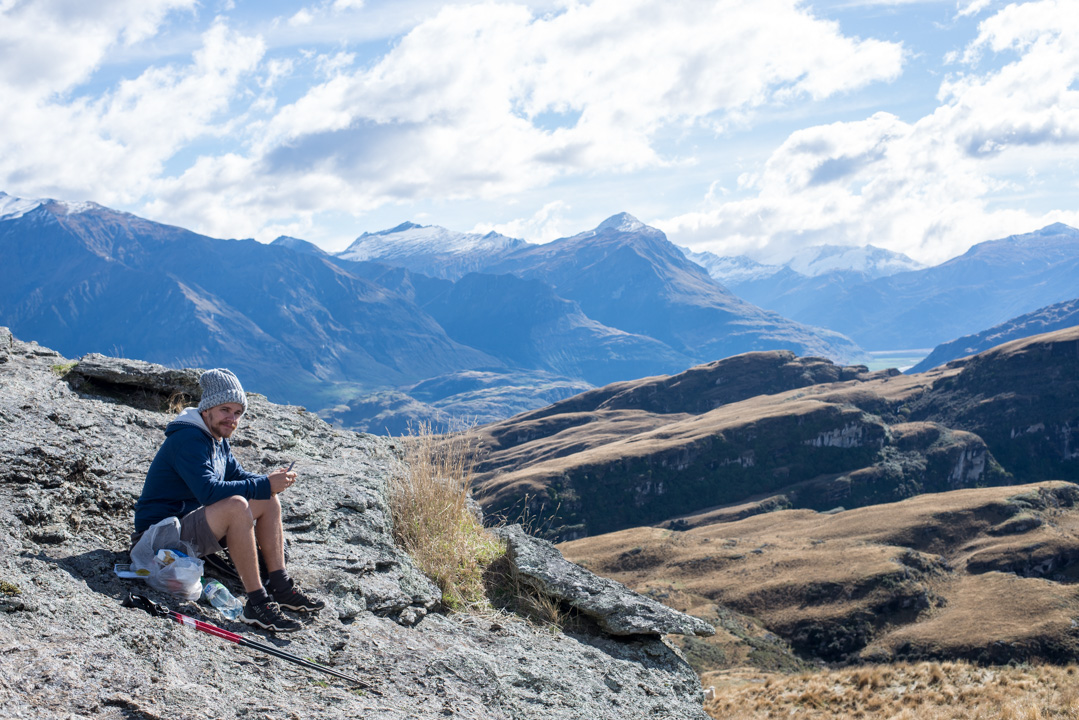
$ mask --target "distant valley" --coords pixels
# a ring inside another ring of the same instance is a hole
[[[1073,620],[1079,610],[1074,595],[1079,557],[1079,325],[1013,341],[920,374],[876,371],[778,352],[747,353],[673,375],[614,384],[472,431],[480,452],[476,492],[490,515],[527,521],[534,532],[556,540],[567,558],[717,625],[716,637],[678,640],[697,672],[720,683],[732,667],[784,673],[807,668],[806,661],[881,662],[964,659],[980,663],[1071,662],[1079,648]]]

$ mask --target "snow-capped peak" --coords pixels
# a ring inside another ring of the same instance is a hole
[[[720,256],[710,252],[694,252],[690,248],[679,246],[679,250],[691,261],[701,266],[707,270],[710,276],[723,284],[735,285],[746,282],[768,278],[782,270],[782,266],[762,264],[746,256]]]
[[[44,205],[49,205],[55,210],[67,215],[84,212],[100,206],[90,202],[73,203],[48,199],[39,199],[19,198],[0,191],[0,220],[16,219],[35,209]]]
[[[37,199],[26,199],[14,197],[4,192],[0,191],[0,220],[17,219],[48,201]]]
[[[420,255],[461,255],[473,253],[487,253],[521,245],[523,241],[492,232],[484,234],[455,232],[438,226],[424,226],[406,222],[391,229],[362,235],[337,256],[349,260],[387,259]]]
[[[596,229],[597,232],[607,229],[612,229],[621,232],[636,232],[646,227],[644,223],[628,213],[623,212],[610,217],[601,223]]]
[[[819,245],[806,248],[794,255],[786,265],[794,271],[807,276],[814,277],[833,272],[850,271],[862,273],[871,278],[888,276],[907,271],[922,269],[924,265],[903,254],[890,251],[870,245],[856,246]]]

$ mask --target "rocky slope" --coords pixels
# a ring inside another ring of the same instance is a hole
[[[263,640],[246,626],[227,622],[204,604],[181,602],[113,574],[113,564],[125,561],[132,505],[171,413],[163,410],[173,392],[192,392],[195,373],[92,356],[75,363],[37,344],[21,342],[0,327],[0,706],[4,717],[47,718],[467,718],[703,718],[699,680],[659,633],[709,633],[708,627],[639,596],[608,594],[620,587],[578,569],[571,587],[556,586],[564,561],[545,544],[518,533],[510,541],[519,571],[540,589],[581,612],[582,622],[564,632],[537,626],[509,613],[447,614],[439,610],[439,592],[393,544],[385,494],[389,477],[403,470],[392,441],[334,429],[301,408],[273,404],[251,394],[249,415],[232,445],[248,469],[260,470],[295,461],[302,481],[282,496],[292,575],[328,600],[328,607],[300,633],[266,641],[284,650],[366,679],[365,691],[120,605],[128,590],[140,590],[177,610]],[[608,599],[597,607],[599,589]]]
[[[900,375],[896,370],[870,373],[862,366],[840,367],[816,358],[795,358],[790,352],[752,353],[709,364],[678,375],[611,385],[474,431],[485,453],[477,468],[480,499],[491,512],[528,517],[553,538],[567,539],[675,519],[682,528],[697,522],[680,516],[736,517],[786,506],[823,510],[888,502],[927,492],[1052,479],[1079,480],[1079,327],[1017,341],[921,375]]]

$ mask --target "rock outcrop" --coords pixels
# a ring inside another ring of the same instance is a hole
[[[293,576],[327,600],[327,607],[299,633],[267,640],[286,651],[364,678],[373,689],[364,691],[308,674],[299,668],[120,606],[127,591],[138,590],[178,611],[257,637],[251,628],[222,619],[211,607],[156,594],[141,582],[117,578],[112,566],[126,561],[133,503],[172,413],[167,408],[175,393],[191,394],[190,375],[130,361],[90,357],[77,364],[46,348],[17,340],[0,327],[0,700],[5,716],[35,718],[310,718],[565,718],[598,717],[702,718],[700,682],[681,656],[657,634],[615,637],[605,632],[554,632],[507,613],[491,616],[441,612],[439,591],[393,542],[385,490],[392,475],[403,470],[394,440],[336,430],[302,408],[270,404],[263,396],[250,394],[248,415],[232,446],[247,469],[263,471],[295,461],[301,480],[281,497]]]
[[[107,386],[114,385],[130,390],[139,389],[167,397],[183,395],[194,401],[201,397],[201,389],[198,383],[201,371],[196,369],[170,369],[156,364],[138,360],[115,358],[96,353],[91,353],[80,358],[77,364],[72,369],[78,377]]]
[[[674,610],[652,599],[634,592],[618,582],[600,577],[564,559],[561,554],[550,542],[529,536],[519,524],[498,529],[498,535],[507,542],[509,556],[518,574],[546,594],[591,618],[607,633],[618,636],[679,634],[709,636],[715,634],[715,629],[704,621]]]

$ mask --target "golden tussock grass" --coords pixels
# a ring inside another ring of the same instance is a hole
[[[421,424],[403,441],[406,470],[391,481],[390,501],[395,537],[399,545],[409,553],[419,568],[440,587],[444,605],[454,609],[480,609],[488,606],[484,578],[487,567],[506,552],[504,544],[487,531],[468,506],[469,491],[473,475],[473,448],[466,436],[460,433],[437,436],[428,424]]]
[[[847,720],[1052,720],[1079,719],[1079,672],[1075,666],[984,667],[962,662],[927,662],[878,665],[786,675],[754,674],[750,672],[705,673],[702,684],[715,686],[715,698],[704,703],[709,716],[726,720],[761,720],[780,718]]]

